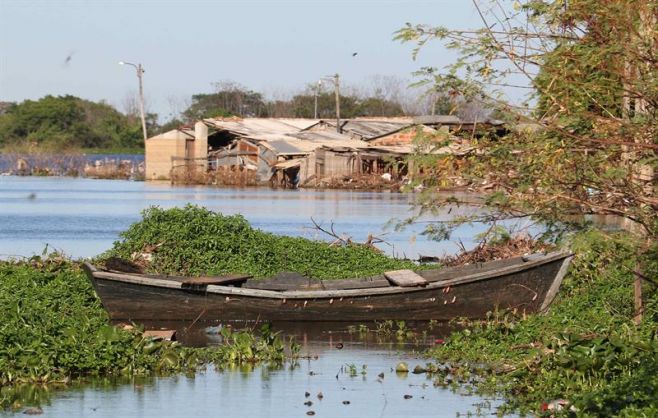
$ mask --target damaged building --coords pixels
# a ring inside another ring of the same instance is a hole
[[[198,121],[191,127],[182,127],[148,139],[146,143],[146,180],[172,180],[183,178],[190,182],[222,184],[222,177],[239,176],[247,184],[267,184],[278,187],[316,186],[328,178],[368,175],[375,175],[390,179],[399,179],[408,174],[407,156],[417,151],[413,140],[422,133],[454,140],[450,144],[427,152],[461,154],[469,151],[451,134],[462,121],[452,116],[421,119],[410,118],[391,118],[353,119],[342,121],[339,133],[335,121],[304,119],[264,118],[215,118]]]

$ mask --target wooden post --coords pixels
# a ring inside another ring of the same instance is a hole
[[[642,278],[636,275],[634,282],[634,304],[635,310],[634,323],[639,326],[642,321],[643,317],[642,285]],[[637,271],[641,271],[638,264],[636,268]]]

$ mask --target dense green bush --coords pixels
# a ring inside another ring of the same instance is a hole
[[[4,114],[0,114],[0,146],[18,146],[36,143],[41,149],[46,148],[60,150],[68,148],[138,148],[143,146],[141,127],[138,119],[129,117],[121,113],[105,102],[97,103],[69,95],[63,96],[52,96],[48,95],[36,101],[28,100],[12,106]]]
[[[486,364],[485,372],[487,376],[480,389],[502,390],[508,396],[506,408],[537,413],[544,402],[556,399],[567,399],[583,416],[655,416],[658,412],[658,337],[658,294],[652,286],[645,286],[645,315],[641,326],[635,326],[632,320],[634,313],[632,269],[636,269],[638,246],[626,236],[619,235],[611,237],[598,232],[588,232],[573,241],[575,256],[569,274],[548,314],[532,316],[524,320],[494,314],[488,322],[471,324],[464,330],[453,334],[446,344],[432,350],[432,356],[443,361],[454,361],[463,365]],[[644,260],[646,271],[655,271],[658,258],[651,256]]]
[[[152,207],[144,211],[142,220],[134,224],[126,231],[121,234],[121,238],[104,257],[115,256],[130,260],[135,255],[152,249],[153,257],[147,268],[152,272],[188,275],[239,273],[251,274],[255,277],[268,277],[283,271],[292,271],[316,278],[347,278],[374,275],[389,270],[415,267],[412,262],[390,258],[364,245],[335,246],[302,238],[278,236],[255,229],[240,215],[227,216],[199,207],[190,205],[184,208],[163,209]]]
[[[126,377],[188,371],[195,371],[197,367],[205,363],[213,363],[220,367],[262,362],[280,364],[290,355],[296,353],[295,345],[286,346],[278,335],[264,326],[259,333],[236,331],[226,328],[222,330],[222,345],[206,348],[186,348],[174,342],[157,341],[145,336],[139,326],[129,329],[112,326],[84,273],[75,263],[57,258],[43,259],[36,257],[26,262],[0,262],[0,371],[0,408],[19,408],[25,404],[37,404],[44,400],[38,394],[47,396],[47,388],[71,384],[79,378],[98,377]]]

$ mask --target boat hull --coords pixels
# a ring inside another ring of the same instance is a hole
[[[228,286],[206,286],[194,288],[183,288],[180,284],[154,279],[95,271],[88,272],[95,289],[112,320],[142,322],[157,320],[193,321],[198,320],[221,320],[326,321],[430,320],[445,321],[458,317],[483,318],[491,311],[515,309],[519,312],[531,313],[546,309],[554,297],[570,260],[569,254],[558,254],[541,259],[501,268],[488,268],[486,263],[475,269],[471,267],[466,275],[460,276],[453,268],[451,274],[443,274],[441,270],[420,272],[430,281],[426,287],[403,288],[395,286],[372,289],[293,291],[275,292]]]

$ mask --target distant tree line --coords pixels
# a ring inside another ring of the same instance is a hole
[[[15,147],[38,147],[42,149],[90,148],[97,149],[134,149],[143,147],[143,142],[138,107],[135,98],[129,96],[123,113],[104,101],[95,102],[69,95],[63,96],[49,95],[37,100],[26,100],[20,103],[0,102],[0,148]],[[317,97],[317,118],[331,119],[335,117],[335,94],[332,86],[315,84],[307,86],[302,92],[267,98],[263,93],[252,90],[233,81],[213,82],[214,92],[195,94],[182,105],[172,102],[179,110],[163,123],[158,123],[158,114],[147,112],[147,127],[149,136],[190,124],[199,119],[218,117],[269,117],[314,118]],[[447,94],[409,89],[407,81],[391,76],[374,76],[369,85],[358,87],[342,86],[340,98],[341,118],[370,117],[393,117],[435,113],[440,114],[455,114],[466,119],[481,118],[490,111],[475,103],[464,103]]]

